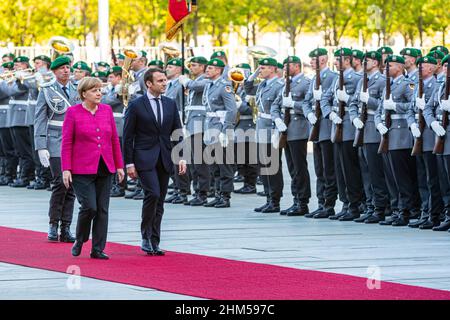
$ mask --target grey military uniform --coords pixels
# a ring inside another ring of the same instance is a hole
[[[102,103],[106,104],[111,106],[115,120],[116,128],[118,132],[119,137],[122,137],[123,133],[124,119],[123,121],[124,106],[122,100],[119,96],[114,87],[113,88],[112,86],[107,88],[106,92],[103,96],[101,102]]]
[[[230,83],[222,78],[219,78],[212,82],[206,86],[203,94],[204,104],[206,105],[205,132],[204,141],[206,145],[217,143],[219,134],[221,132],[225,133],[229,129],[234,129],[237,112],[237,108],[234,95]]]
[[[35,150],[47,149],[49,152],[51,157],[61,157],[61,152],[60,152],[62,137],[62,126],[67,108],[78,103],[81,103],[76,90],[72,83],[69,82],[66,86],[68,88],[69,98],[65,95],[60,84],[53,80],[52,84],[43,87],[39,93],[36,111],[36,115],[34,124],[35,142]]]
[[[333,84],[335,80],[339,75],[328,68],[324,68],[326,69],[321,70],[320,73],[322,93],[327,92]],[[306,116],[315,110],[315,103],[313,95],[313,91],[315,84],[315,75],[311,81],[310,86],[306,95],[302,106],[304,115]],[[332,122],[326,117],[327,115],[322,114],[322,118],[316,121],[320,121],[320,127],[319,142],[331,139],[331,132]]]
[[[300,74],[292,78],[291,87],[291,96],[293,101],[295,101],[294,108],[286,107],[282,106],[285,87],[280,91],[278,96],[271,107],[271,113],[273,121],[277,118],[283,119],[283,113],[288,112],[291,114],[287,132],[287,141],[308,139],[309,135],[310,127],[309,123],[303,113],[302,105],[310,86],[310,80],[304,74]]]
[[[239,120],[236,125],[235,130],[235,143],[256,142],[254,132],[251,134],[245,134],[251,130],[256,128],[256,124],[253,121],[253,111],[250,103],[245,100],[249,98],[254,100],[254,97],[247,95],[243,87],[241,86],[237,89],[237,94],[241,97],[242,103],[238,110],[239,116]]]
[[[425,126],[424,130],[422,134],[423,142],[423,152],[428,152],[433,151],[434,146],[435,142],[435,134],[429,126]],[[423,91],[425,102],[428,102],[430,99],[436,86],[437,80],[432,76],[424,81]],[[408,126],[417,121],[418,117],[418,109],[415,104],[416,99],[418,94],[418,84],[415,87],[415,92],[413,96],[413,104],[412,102],[408,111]]]
[[[185,126],[187,131],[189,135],[192,135],[204,132],[204,122],[206,115],[206,108],[203,102],[203,93],[206,85],[210,83],[210,80],[206,79],[204,75],[201,75],[194,80],[193,80],[188,83],[186,88],[190,90],[187,99],[187,104],[185,110],[185,116],[186,122]]]
[[[7,87],[7,83],[4,81],[0,81],[0,128],[5,128],[9,127],[8,123],[9,113],[10,105],[9,107],[9,102],[10,98],[9,95],[9,91]]]
[[[29,89],[21,83],[15,82],[9,86],[9,93],[10,97],[9,106],[9,111],[8,127],[26,127],[27,125],[26,116],[28,107]]]
[[[349,111],[349,105],[352,100],[353,96],[357,91],[356,90],[358,83],[361,79],[361,75],[355,72],[353,69],[350,68],[344,71],[344,85],[346,93],[350,96],[348,101],[345,104],[345,113],[342,119],[343,141],[353,141],[355,134],[355,128],[352,123],[350,118]],[[337,96],[337,91],[339,87],[339,77],[336,77],[331,87],[322,95],[321,104],[322,113],[323,117],[328,117],[331,112],[334,112],[339,115],[339,102]],[[336,125],[332,123],[331,137],[334,137],[336,129]]]
[[[176,102],[178,109],[179,112],[181,112],[183,107],[183,96],[184,92],[183,87],[180,82],[178,78],[171,80],[168,82],[166,91],[164,95],[172,99]]]
[[[142,68],[142,69],[134,73],[134,77],[135,81],[129,86],[133,88],[134,93],[130,96],[129,100],[130,102],[135,99],[143,95],[147,90],[144,80],[144,75],[147,70],[147,68]]]
[[[410,107],[413,91],[410,87],[410,81],[403,76],[400,76],[394,80],[391,86],[391,93],[393,101],[396,103],[396,111],[391,113],[391,126],[389,129],[389,150],[411,149],[413,144],[413,140],[407,121],[407,113]],[[383,103],[385,95],[384,90],[383,95],[383,100],[381,100],[375,116],[375,125],[377,126],[384,119],[385,111],[383,107]]]
[[[364,143],[380,143],[381,136],[377,130],[375,124],[374,119],[376,111],[382,99],[385,86],[385,76],[378,71],[368,77],[368,85],[369,99],[367,105],[367,118],[366,122],[364,126]],[[356,93],[353,97],[349,107],[350,120],[352,123],[354,119],[358,117],[361,112],[362,104],[359,99],[359,95],[362,89],[363,83],[363,79],[361,79],[356,89]]]
[[[34,79],[24,80],[24,85],[29,88],[28,105],[27,111],[26,114],[26,122],[27,126],[31,126],[34,125],[35,113],[36,106],[37,102],[37,98],[39,93],[37,81]]]
[[[272,105],[277,98],[284,85],[284,81],[276,77],[272,78],[272,79],[263,81],[257,85],[255,85],[254,81],[246,81],[244,85],[246,93],[250,95],[255,95],[258,109],[258,116],[256,125],[257,143],[271,143],[271,136],[274,125],[271,114],[270,114]]]

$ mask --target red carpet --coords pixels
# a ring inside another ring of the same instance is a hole
[[[363,278],[339,274],[305,270],[231,260],[192,254],[169,252],[163,257],[146,256],[139,247],[108,242],[105,252],[109,254],[111,259],[105,262],[88,258],[91,244],[85,243],[81,257],[72,257],[70,253],[71,244],[46,242],[46,233],[0,227],[0,261],[13,264],[65,273],[69,265],[78,265],[81,269],[81,276],[114,282],[156,289],[168,292],[211,299],[247,300],[330,299],[386,300],[399,299],[450,299],[450,291],[438,290],[386,282],[381,282],[381,289],[369,290],[366,285],[367,279]]]

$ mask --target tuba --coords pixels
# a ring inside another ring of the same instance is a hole
[[[55,36],[50,39],[49,44],[53,51],[52,54],[52,60],[54,60],[59,56],[66,54],[68,54],[73,53],[74,49],[74,46],[72,42],[68,39],[64,37],[60,36]]]
[[[142,56],[140,52],[139,51],[135,51],[131,49],[126,49],[122,52],[125,57],[124,62],[122,68],[122,97],[124,106],[126,107],[128,106],[129,98],[129,87],[132,82],[134,82],[134,76],[130,73],[131,65],[131,64],[134,59],[138,59]]]
[[[245,75],[244,71],[240,68],[233,68],[229,70],[228,74],[228,78],[232,83],[235,96],[237,99],[237,92],[240,84],[242,84],[245,80]],[[237,112],[236,123],[238,123],[240,119],[240,114],[241,113]]]
[[[171,59],[178,57],[181,55],[181,51],[176,44],[168,42],[162,42],[164,43],[160,43],[158,47],[160,51],[162,51],[164,55],[164,62],[166,66],[167,64],[167,62]]]
[[[254,46],[247,48],[247,53],[252,59],[253,64],[253,68],[255,71],[259,64],[258,62],[259,60],[260,59],[271,57],[275,57],[277,55],[277,51],[269,47],[265,46]]]

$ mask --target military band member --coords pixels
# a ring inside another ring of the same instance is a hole
[[[120,52],[117,56],[117,66],[123,67],[124,62],[125,58],[125,56],[121,53]]]
[[[123,130],[124,122],[123,118],[125,106],[124,105],[121,97],[122,93],[122,68],[118,66],[112,67],[108,76],[108,84],[102,97],[101,102],[102,103],[109,105],[112,109],[116,127],[118,134],[120,144],[122,150],[123,143],[122,139],[123,135]],[[111,191],[111,197],[121,197],[125,196],[126,183],[126,179],[123,179],[120,183],[117,173],[115,173],[113,181]]]
[[[202,155],[206,147],[204,140],[204,126],[206,115],[206,98],[204,98],[204,91],[206,86],[210,84],[210,80],[206,79],[205,71],[207,66],[208,60],[201,56],[197,56],[190,59],[190,71],[191,79],[186,75],[179,76],[179,83],[189,91],[186,102],[185,115],[186,122],[185,127],[185,139],[190,142],[191,161],[190,170],[194,184],[195,197],[184,204],[195,206],[201,206],[207,204],[207,195],[210,189],[210,185],[211,175],[209,167]]]
[[[379,66],[381,62],[381,54],[376,51],[371,51],[366,53],[368,80],[368,87],[366,92],[363,91],[363,79],[360,80],[354,96],[350,104],[349,110],[350,118],[355,128],[364,130],[364,137],[362,151],[367,162],[369,178],[363,177],[370,183],[370,187],[372,191],[372,201],[374,208],[373,212],[368,211],[354,222],[377,223],[385,219],[385,212],[386,208],[390,207],[388,189],[386,185],[385,174],[382,155],[377,153],[380,141],[380,135],[375,126],[374,117],[376,111],[382,99],[382,95],[385,84],[385,77],[379,70]],[[362,103],[367,104],[367,119],[364,124],[357,115],[361,113]]]
[[[73,105],[77,104],[80,100],[76,89],[70,81],[70,58],[64,56],[60,56],[53,61],[50,68],[55,75],[55,80],[44,85],[39,93],[34,126],[35,132],[35,147],[38,152],[41,164],[45,167],[50,167],[52,174],[52,193],[50,198],[49,213],[49,225],[48,240],[53,241],[58,241],[58,227],[60,226],[60,230],[59,240],[62,242],[72,242],[76,241],[70,231],[70,227],[72,220],[75,197],[72,185],[67,190],[63,183],[61,168],[61,154],[60,150],[62,135],[62,126],[65,114],[68,108]]]
[[[12,131],[14,147],[19,157],[20,177],[9,186],[13,187],[27,187],[35,177],[33,156],[31,144],[31,138],[29,132],[29,124],[27,124],[27,113],[29,102],[29,88],[23,84],[20,79],[29,74],[22,70],[30,69],[29,58],[24,56],[20,56],[14,59],[14,70],[17,71],[16,76],[16,81],[10,84],[10,94],[11,98],[9,102],[10,110],[10,126]]]
[[[416,86],[412,104],[409,110],[408,117],[408,123],[415,138],[421,137],[423,141],[422,154],[416,156],[417,165],[421,164],[425,172],[421,173],[418,169],[418,179],[420,179],[422,173],[425,177],[425,181],[427,189],[425,193],[426,197],[427,208],[422,208],[422,213],[419,220],[409,224],[410,227],[424,229],[431,229],[436,226],[440,226],[440,215],[443,210],[444,206],[442,199],[439,181],[436,156],[432,153],[435,142],[435,136],[433,130],[429,127],[425,126],[424,131],[420,132],[416,117],[418,120],[418,110],[424,110],[425,105],[429,101],[436,86],[437,80],[433,75],[438,62],[433,57],[421,57],[416,64],[421,64],[423,81],[423,96],[418,96],[418,85]]]
[[[277,77],[277,61],[272,58],[259,59],[259,67],[244,83],[246,94],[256,95],[256,102],[258,109],[258,116],[256,126],[256,134],[258,150],[258,162],[260,170],[260,175],[263,182],[266,198],[266,202],[263,206],[255,208],[254,212],[271,213],[280,212],[280,201],[282,196],[283,186],[283,179],[281,167],[281,150],[274,147],[271,143],[274,126],[270,112],[272,104],[278,96],[284,85],[284,81]],[[254,83],[257,76],[264,80],[258,84]],[[273,161],[279,161],[275,165]]]
[[[389,63],[390,76],[392,80],[391,91],[391,95],[389,99],[385,99],[385,93],[383,93],[383,98],[376,113],[375,121],[378,131],[383,135],[389,131],[389,139],[388,156],[399,194],[399,214],[393,216],[379,223],[383,225],[406,226],[409,222],[410,217],[416,201],[417,189],[417,181],[415,159],[411,157],[412,142],[412,136],[408,128],[407,119],[407,113],[410,106],[413,91],[410,86],[410,82],[403,74],[405,61],[403,57],[390,54],[384,63]],[[382,121],[382,116],[385,116],[387,109],[391,113],[392,125],[388,129]]]
[[[217,193],[218,197],[204,205],[209,207],[222,208],[230,207],[231,192],[233,191],[234,161],[233,153],[229,146],[233,143],[232,131],[233,132],[238,108],[241,102],[239,98],[235,98],[231,85],[229,81],[224,80],[223,75],[225,64],[222,60],[214,58],[208,61],[205,77],[211,81],[205,87],[203,95],[206,107],[204,142],[206,146],[205,153],[213,157],[213,161],[212,170],[218,172],[216,176]],[[238,99],[238,105],[237,103],[235,99]]]
[[[314,217],[319,218],[323,218],[335,216],[334,208],[337,198],[337,185],[334,161],[334,155],[333,146],[331,142],[331,129],[332,123],[329,118],[323,116],[318,120],[315,115],[315,101],[320,101],[324,92],[328,91],[336,79],[338,75],[329,69],[327,65],[328,61],[327,50],[323,48],[318,48],[309,53],[311,67],[315,68],[317,63],[319,64],[321,86],[319,90],[315,90],[315,76],[312,78],[311,83],[303,103],[303,112],[312,126],[318,121],[320,121],[320,132],[318,141],[314,143],[314,165],[317,178],[316,187],[317,185],[316,193],[319,198],[319,209],[304,216],[309,218]]]
[[[2,64],[4,63],[13,62],[15,58],[15,55],[12,53],[7,53],[2,56]]]
[[[355,133],[355,129],[350,120],[349,112],[348,106],[354,93],[361,76],[352,69],[351,64],[352,51],[347,48],[342,48],[334,52],[335,59],[335,65],[339,66],[339,59],[343,59],[342,63],[344,80],[344,84],[343,91],[339,90],[339,78],[336,78],[334,82],[331,86],[323,95],[321,101],[322,117],[327,117],[332,121],[331,138],[333,141],[338,125],[342,126],[342,142],[334,142],[335,148],[335,152],[339,158],[337,162],[343,175],[342,187],[348,201],[348,212],[339,217],[339,221],[351,221],[360,217],[360,207],[363,196],[363,188],[359,163],[358,150],[353,145]],[[340,116],[339,103],[345,103],[344,115]],[[335,171],[339,170],[338,166]]]
[[[311,196],[310,181],[307,160],[307,145],[310,128],[309,123],[303,114],[302,105],[310,86],[310,81],[302,72],[301,60],[296,56],[290,56],[283,61],[285,69],[289,66],[290,83],[290,91],[287,97],[285,94],[286,86],[280,91],[278,96],[271,107],[271,115],[279,132],[286,132],[287,136],[287,146],[285,149],[285,154],[292,181],[291,186],[291,191],[293,195],[294,203],[290,208],[280,211],[280,214],[291,216],[301,216],[309,213],[308,203]],[[290,121],[286,123],[285,113],[291,114],[288,118]]]
[[[434,132],[436,136],[442,137],[445,136],[444,152],[443,152],[442,156],[437,155],[437,158],[441,157],[445,167],[438,166],[438,174],[447,177],[447,184],[450,180],[450,139],[448,139],[450,129],[449,125],[445,130],[442,126],[441,123],[444,111],[450,112],[450,101],[449,97],[445,97],[446,84],[445,82],[441,82],[436,85],[434,92],[424,107],[424,117],[427,124]],[[446,202],[445,219],[440,225],[433,228],[433,231],[446,231],[450,229],[450,208]],[[450,59],[450,55],[446,55],[442,61],[444,71],[447,72],[448,65]],[[449,197],[448,190],[443,189],[441,183],[441,188],[442,196],[444,199]]]
[[[92,70],[85,61],[79,61],[73,64],[73,78],[72,83],[73,83],[75,87],[77,87],[79,82],[85,77],[90,76],[92,72]]]
[[[362,77],[364,69],[363,68],[364,52],[361,52],[363,51],[357,49],[353,49],[352,52],[352,67],[356,73],[360,74]]]
[[[243,187],[234,191],[235,193],[246,194],[252,194],[256,193],[256,182],[258,174],[258,169],[257,160],[255,156],[257,148],[254,132],[256,125],[253,118],[254,111],[257,108],[255,98],[256,97],[246,94],[243,84],[240,84],[237,90],[237,94],[241,97],[242,103],[238,110],[238,121],[235,128],[235,150],[238,174],[243,178]],[[251,73],[251,68],[249,64],[245,63],[242,63],[235,66],[243,71],[246,79]],[[242,152],[244,153],[242,158]]]
[[[95,63],[96,71],[107,73],[110,71],[111,67],[107,62],[100,61],[102,62]]]
[[[223,62],[225,66],[223,71],[222,76],[224,80],[228,81],[228,72],[230,68],[229,68],[227,55],[226,54],[224,51],[216,51],[211,55],[210,60],[214,59],[218,59],[222,61]]]
[[[149,68],[153,67],[154,68],[158,68],[162,70],[165,70],[165,66],[163,61],[156,59],[151,61],[150,61],[148,65]]]
[[[184,97],[184,88],[179,81],[179,77],[181,76],[183,69],[183,63],[181,59],[172,59],[168,61],[166,68],[166,73],[168,81],[167,89],[164,95],[172,99],[176,102],[180,116],[180,119],[182,119],[181,112],[182,114],[184,108],[183,103],[185,103]],[[190,183],[188,174],[182,175],[174,174],[172,177],[175,183],[175,192],[169,197],[164,201],[168,203],[181,204],[188,202],[187,196],[190,191]],[[175,173],[179,171],[177,166],[175,163]]]
[[[10,87],[7,79],[3,80],[0,80],[0,145],[4,158],[5,163],[3,179],[0,180],[0,186],[4,186],[12,184],[17,175],[18,157],[17,157],[12,138],[12,133],[10,125],[10,108],[9,104],[10,96]],[[14,62],[6,62],[2,64],[3,72],[12,72],[14,67]]]

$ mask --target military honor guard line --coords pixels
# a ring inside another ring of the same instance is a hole
[[[74,242],[72,255],[80,255],[82,244],[89,239],[92,218],[94,241],[91,258],[108,259],[103,251],[107,230],[107,218],[97,218],[108,213],[109,196],[143,201],[141,230],[142,250],[151,255],[165,255],[159,247],[161,222],[165,203],[220,208],[232,207],[232,194],[256,194],[258,182],[263,185],[263,191],[257,194],[264,198],[254,212],[354,222],[446,231],[450,230],[450,141],[447,137],[450,106],[450,56],[447,48],[438,45],[426,53],[416,48],[405,48],[397,55],[388,46],[371,51],[339,47],[330,58],[327,49],[318,48],[308,53],[313,77],[305,73],[304,64],[298,56],[288,56],[280,63],[274,59],[276,52],[266,47],[249,48],[250,64],[245,61],[231,68],[224,51],[216,51],[208,58],[192,55],[183,62],[177,49],[164,47],[165,61],[148,59],[145,52],[127,49],[113,56],[113,62],[95,62],[95,71],[84,61],[73,62],[70,41],[61,38],[52,45],[55,53],[52,58],[42,55],[33,58],[4,54],[0,77],[0,186],[50,190],[48,241]],[[92,170],[73,169],[80,154],[67,152],[68,138],[79,136],[98,149]],[[307,142],[312,142],[318,209],[308,208],[312,193],[307,158]],[[288,209],[279,207],[284,189],[282,166],[283,156],[288,166],[292,204]],[[82,205],[75,237],[70,231],[76,197]],[[90,201],[80,185],[94,184],[99,197]],[[74,120],[84,117],[98,127],[84,128]],[[344,204],[338,213],[335,205],[338,199]],[[234,189],[235,181],[243,182],[243,188]]]

